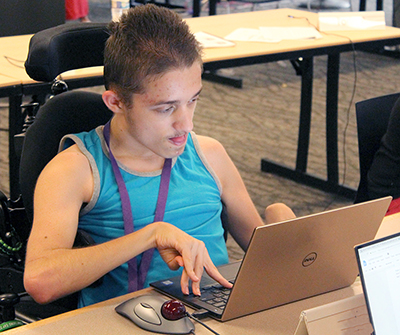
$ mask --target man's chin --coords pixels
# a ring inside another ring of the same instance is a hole
[[[185,145],[179,148],[173,148],[170,152],[170,153],[167,158],[175,158],[183,154],[185,147]]]

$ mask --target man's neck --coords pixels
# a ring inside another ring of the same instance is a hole
[[[110,144],[112,152],[116,160],[131,170],[139,172],[149,172],[161,170],[164,164],[165,159],[150,151],[144,152],[144,150],[137,149],[137,143],[129,136],[128,136],[126,131],[120,131],[119,129],[118,122],[111,122]]]

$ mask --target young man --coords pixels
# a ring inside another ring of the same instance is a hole
[[[64,149],[44,169],[37,182],[34,201],[34,223],[28,245],[25,270],[25,288],[39,303],[46,303],[81,289],[80,307],[146,287],[150,282],[171,276],[172,271],[182,267],[182,291],[189,294],[189,286],[195,294],[199,294],[199,280],[204,270],[224,286],[231,287],[230,283],[220,275],[215,266],[228,262],[228,258],[221,219],[222,203],[226,205],[229,222],[227,229],[242,248],[246,249],[254,228],[263,224],[246,190],[240,175],[220,143],[213,139],[195,135],[192,131],[194,110],[202,88],[201,75],[202,70],[201,49],[185,23],[171,10],[150,5],[133,8],[116,23],[110,23],[111,35],[106,45],[104,73],[106,88],[102,98],[114,115],[110,123],[88,133],[67,136],[63,141]],[[94,238],[96,245],[78,249],[72,247],[78,227],[86,231]],[[267,209],[266,215],[274,221],[290,217],[294,214],[284,205],[278,204]],[[87,287],[102,276],[104,282],[98,287]],[[154,254],[143,253],[156,247]]]

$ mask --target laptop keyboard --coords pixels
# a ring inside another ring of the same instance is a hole
[[[194,296],[191,300],[192,302],[201,308],[204,308],[220,316],[223,312],[227,303],[231,290],[219,284],[210,284],[212,285],[207,285],[201,288],[201,296]]]

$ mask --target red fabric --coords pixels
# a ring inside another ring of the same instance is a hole
[[[399,198],[392,200],[387,211],[386,216],[389,215],[394,214],[400,212],[400,198]]]
[[[89,9],[88,0],[65,0],[66,20],[75,20],[79,19],[88,15],[89,11]]]

